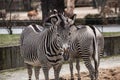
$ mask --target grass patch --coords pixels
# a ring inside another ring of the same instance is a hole
[[[0,46],[4,46],[15,45],[19,44],[20,35],[18,34],[8,35],[10,34],[0,34]]]
[[[103,36],[106,37],[111,37],[120,36],[120,32],[103,32]]]
[[[15,34],[11,35],[7,34],[0,34],[0,46],[5,46],[14,45],[18,45],[19,44],[20,34]],[[104,37],[111,37],[112,35],[112,37],[116,36],[120,36],[120,32],[103,32]]]

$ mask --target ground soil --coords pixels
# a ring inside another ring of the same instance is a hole
[[[102,58],[100,63],[99,70],[99,80],[120,80],[120,56],[113,56],[106,58]],[[13,69],[0,71],[0,80],[28,80],[28,78],[27,69],[25,68],[21,68],[17,69]],[[69,64],[64,64],[62,67],[60,74],[61,79],[59,80],[70,80],[70,75]],[[89,75],[85,66],[83,62],[79,62],[82,64],[80,64],[81,80],[90,80]],[[78,80],[77,77],[78,75],[75,67],[75,63],[73,63],[74,67],[73,66],[74,70],[73,69],[74,73],[74,77],[75,79],[73,80]],[[50,79],[54,80],[52,79],[54,79],[54,73],[53,69],[50,69],[49,74]],[[39,80],[45,80],[44,75],[42,70],[40,70]],[[36,80],[34,74],[34,73],[33,71],[32,80]]]
[[[99,80],[120,80],[120,67],[115,67],[117,68],[105,69],[100,69],[99,72]],[[90,80],[88,72],[81,72],[81,80]],[[60,79],[63,80],[70,80],[70,75],[67,74],[65,75]],[[76,73],[75,72],[74,77],[75,79],[73,80],[77,80],[77,78],[78,74]]]

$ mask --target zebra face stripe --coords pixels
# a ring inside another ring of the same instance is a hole
[[[73,24],[72,19],[68,19],[70,18],[63,16],[65,15],[58,14],[57,16],[57,14],[49,17],[46,23],[46,24],[49,23],[51,24],[50,29],[49,27],[46,39],[46,44],[45,42],[46,48],[46,56],[50,62],[54,62],[52,63],[58,62],[63,58],[63,55],[64,51],[68,51],[67,50],[69,46],[69,44],[70,34],[71,36],[70,31],[71,25]],[[62,58],[61,57],[60,59],[56,57],[61,56],[62,56]],[[53,58],[55,59],[50,59]]]

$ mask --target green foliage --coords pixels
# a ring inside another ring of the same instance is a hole
[[[86,26],[87,25],[92,24],[90,25],[97,24],[95,25],[102,24],[117,24],[115,23],[120,24],[120,14],[118,14],[118,17],[111,17],[103,18],[99,15],[101,14],[89,14],[84,17],[85,21]]]
[[[84,25],[85,24],[85,20],[80,18],[79,18],[75,20],[75,25]]]
[[[120,32],[103,32],[103,36],[106,37],[110,37],[113,36],[111,37],[120,36]]]
[[[87,25],[89,25],[92,24],[90,25],[97,24],[95,25],[102,24],[103,24],[102,17],[101,19],[100,14],[89,14],[84,17],[85,21],[86,26]]]
[[[11,35],[7,34],[0,34],[0,46],[4,46],[17,45],[19,44],[20,34],[15,34]],[[120,32],[103,32],[104,37],[116,36],[120,36]]]
[[[100,18],[100,14],[89,14],[84,17],[85,19],[92,18]]]
[[[120,12],[118,15],[117,23],[120,24]]]

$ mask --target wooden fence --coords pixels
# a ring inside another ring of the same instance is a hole
[[[20,47],[18,46],[9,46],[7,47],[0,47],[0,70],[13,68],[20,67],[24,66],[23,58],[21,57],[20,52]],[[120,54],[120,36],[116,36],[118,37],[105,37],[105,48],[104,53],[108,56],[116,54]]]
[[[105,43],[104,48],[105,46],[104,50],[104,54],[106,54],[108,56],[113,55],[120,54],[120,36],[115,36],[117,37],[105,37]]]
[[[18,46],[10,46],[6,47],[0,47],[0,70],[12,68],[20,67],[24,65],[23,60],[20,54],[20,47]]]

